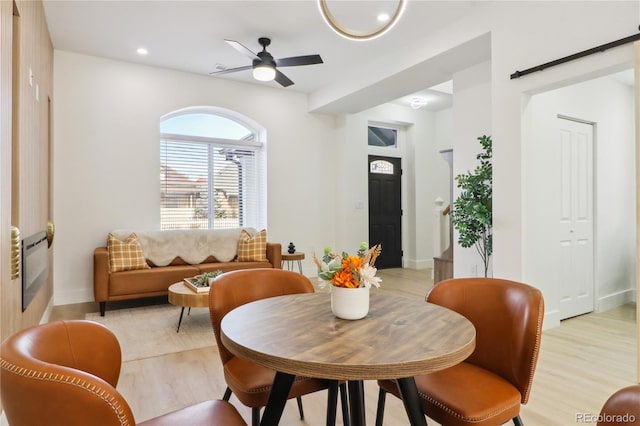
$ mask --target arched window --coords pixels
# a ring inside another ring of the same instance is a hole
[[[166,115],[160,121],[160,168],[161,204],[161,229],[253,227],[259,229],[266,228],[266,203],[264,129],[253,121],[232,111],[213,107],[186,108]]]
[[[388,161],[382,160],[375,160],[370,163],[370,173],[384,174],[388,174],[393,175],[394,173],[394,164]]]

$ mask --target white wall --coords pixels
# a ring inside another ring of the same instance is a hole
[[[393,104],[386,104],[355,114],[350,114],[343,116],[344,135],[341,139],[341,160],[338,166],[340,177],[339,182],[349,182],[349,185],[342,185],[337,189],[346,209],[340,213],[347,220],[341,221],[342,227],[337,236],[336,247],[357,247],[360,241],[366,241],[368,234],[368,186],[367,173],[368,155],[377,155],[402,158],[403,172],[402,181],[403,233],[403,265],[408,268],[423,269],[433,267],[432,226],[432,215],[433,201],[437,196],[448,200],[449,182],[449,171],[447,163],[438,155],[439,147],[436,140],[436,113],[428,110],[417,110]],[[385,123],[399,128],[399,145],[397,149],[367,146],[367,126],[371,123]],[[364,201],[365,209],[355,209],[355,200]]]
[[[453,77],[453,152],[454,158],[453,167],[454,185],[453,194],[454,201],[461,192],[455,181],[455,176],[474,170],[479,163],[475,156],[483,150],[477,138],[483,135],[491,136],[491,66],[491,62],[485,62],[468,69],[457,72]],[[454,228],[454,277],[484,276],[484,264],[475,247],[465,248],[458,245],[458,233]]]
[[[93,249],[105,245],[108,232],[116,228],[159,229],[159,119],[166,113],[189,106],[217,106],[240,112],[267,128],[268,170],[268,240],[286,245],[292,240],[299,250],[311,254],[311,250],[321,248],[334,238],[337,228],[334,221],[336,204],[334,163],[339,154],[333,117],[307,113],[306,95],[257,85],[234,83],[226,80],[137,65],[56,50],[54,65],[54,221],[56,225],[54,260],[55,305],[93,300]],[[304,272],[315,273],[313,263],[307,259]]]
[[[437,146],[437,150],[440,151],[450,149],[453,147],[453,132],[454,128],[453,123],[453,108],[451,107],[446,109],[440,110],[435,113],[435,141]],[[445,204],[450,200],[445,199]]]
[[[523,100],[527,94],[551,89],[603,75],[630,67],[633,60],[633,49],[631,43],[514,80],[509,78],[512,73],[634,34],[637,30],[640,3],[636,1],[582,1],[578,2],[495,2],[490,10],[492,18],[492,129],[494,145],[494,189],[493,193],[494,221],[494,251],[493,262],[494,276],[518,280],[523,280],[523,266],[527,261],[522,250],[524,225],[522,220],[524,213],[522,202],[523,191],[521,170],[522,166],[522,122]]]
[[[435,113],[387,104],[362,113],[339,117],[307,113],[307,96],[298,93],[121,62],[61,51],[55,51],[54,179],[56,238],[54,257],[55,305],[93,300],[93,249],[105,245],[108,232],[114,229],[159,229],[159,119],[166,113],[190,106],[215,106],[230,109],[251,118],[267,129],[268,193],[268,240],[287,244],[294,241],[298,250],[308,253],[303,265],[306,274],[315,275],[315,268],[310,259],[313,252],[320,253],[326,245],[338,250],[354,250],[368,238],[368,201],[367,158],[368,153],[402,157],[406,173],[403,179],[405,266],[415,268],[432,267],[432,238],[431,211],[435,197],[448,198],[448,167],[438,154],[440,148],[435,141]],[[394,155],[367,147],[367,126],[370,121],[396,124],[401,129],[400,147]]]
[[[635,170],[634,107],[633,88],[609,77],[603,77],[586,82],[532,96],[527,103],[525,112],[527,120],[522,150],[523,182],[523,252],[524,256],[523,273],[524,280],[542,289],[546,298],[547,327],[558,323],[559,295],[557,289],[564,284],[558,281],[559,274],[554,272],[559,270],[557,237],[554,233],[557,217],[557,192],[559,171],[557,167],[558,114],[597,123],[594,144],[594,203],[595,224],[594,243],[595,265],[583,265],[594,269],[596,311],[605,310],[633,300],[636,276],[635,217]]]
[[[517,1],[479,2],[473,12],[428,37],[409,40],[404,48],[384,53],[384,61],[351,79],[347,75],[333,86],[312,94],[312,106],[317,109],[357,112],[371,108],[371,102],[381,102],[405,95],[407,86],[416,89],[422,84],[442,82],[452,68],[454,73],[469,66],[453,68],[457,64],[469,63],[462,58],[453,58],[445,54],[469,43],[478,51],[484,52],[484,44],[489,38],[491,69],[491,104],[480,109],[470,109],[460,114],[455,112],[459,106],[454,102],[454,117],[461,117],[462,122],[474,121],[476,114],[485,114],[489,109],[493,142],[494,184],[493,188],[494,234],[493,276],[522,281],[524,258],[522,248],[523,224],[521,160],[523,99],[529,94],[553,89],[627,68],[633,64],[633,45],[628,44],[516,79],[510,79],[512,73],[635,34],[640,14],[640,1],[623,1]],[[456,268],[464,272],[471,269],[473,260],[458,258]],[[470,152],[459,146],[454,148],[454,155],[468,156],[476,153],[475,145]],[[394,93],[392,87],[399,87]]]
[[[56,303],[91,299],[91,250],[102,243],[109,229],[122,226],[128,217],[132,226],[157,227],[158,215],[156,207],[137,208],[131,215],[130,206],[157,205],[159,196],[152,170],[157,167],[157,119],[165,112],[195,104],[213,104],[234,110],[253,118],[268,129],[269,156],[279,158],[270,163],[269,186],[270,193],[269,224],[271,235],[283,242],[293,241],[305,251],[326,245],[327,240],[358,243],[366,232],[366,221],[352,222],[363,214],[347,207],[362,195],[348,191],[338,194],[323,191],[325,187],[336,191],[351,175],[343,155],[354,153],[343,142],[359,133],[349,129],[354,115],[337,117],[335,129],[331,118],[304,113],[308,108],[305,96],[289,92],[125,64],[56,51],[54,95],[54,219],[57,226],[55,267]],[[528,262],[523,251],[522,113],[524,96],[581,81],[629,67],[633,60],[632,45],[625,45],[515,80],[508,78],[514,72],[637,33],[640,4],[635,1],[481,2],[476,12],[439,31],[436,37],[412,40],[405,49],[387,53],[375,76],[381,79],[415,68],[416,76],[406,71],[402,78],[420,78],[425,69],[413,66],[428,62],[434,70],[438,65],[429,60],[469,40],[491,33],[491,103],[489,107],[494,150],[494,239],[493,276],[523,280],[523,265]],[[332,99],[357,93],[364,85],[373,87],[369,73],[349,92],[349,80],[338,82],[339,96],[334,89],[322,92]],[[459,116],[454,102],[454,123],[472,121],[485,110],[471,110]],[[113,181],[114,170],[134,177],[139,190],[124,179]],[[476,145],[469,151],[454,145],[456,156],[476,155]],[[367,178],[363,176],[353,184],[362,189]],[[321,93],[312,96],[322,105]],[[306,236],[310,227],[314,235]],[[292,190],[287,196],[287,184]]]

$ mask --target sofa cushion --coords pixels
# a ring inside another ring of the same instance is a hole
[[[125,296],[135,294],[166,294],[169,286],[174,283],[180,282],[185,278],[192,277],[200,273],[197,267],[185,265],[186,266],[172,266],[125,272],[111,274],[110,279],[110,297],[114,299]]]
[[[266,229],[264,229],[253,236],[245,230],[242,231],[238,244],[238,253],[237,258],[238,262],[258,262],[267,261],[266,255],[267,235]]]
[[[142,250],[135,233],[131,233],[124,241],[118,239],[110,233],[108,236],[107,245],[109,256],[109,268],[111,273],[116,272],[145,269],[150,268],[146,262]]]

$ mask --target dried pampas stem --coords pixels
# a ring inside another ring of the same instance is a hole
[[[363,263],[367,263],[372,266],[374,266],[376,260],[379,255],[380,255],[381,251],[381,246],[382,245],[378,244],[375,246],[370,248],[365,255],[363,261]]]
[[[320,261],[317,257],[315,253],[313,253],[313,260],[317,267],[320,272],[322,265]]]

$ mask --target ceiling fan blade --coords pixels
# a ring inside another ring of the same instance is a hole
[[[247,65],[249,66],[245,66],[239,67],[226,69],[209,73],[211,75],[218,75],[231,73],[246,70],[252,69],[252,65]]]
[[[275,81],[279,83],[282,87],[287,87],[294,84],[292,80],[291,80],[281,72],[277,70],[276,71]]]
[[[260,60],[260,59],[257,54],[252,51],[240,43],[236,41],[227,39],[223,40],[236,50],[242,54],[252,59],[253,60],[255,59]]]
[[[276,60],[276,63],[278,67],[296,66],[305,65],[319,64],[323,62],[322,58],[318,54],[314,55],[300,56],[284,58]]]

